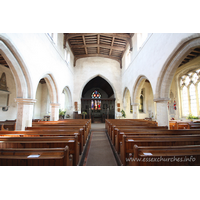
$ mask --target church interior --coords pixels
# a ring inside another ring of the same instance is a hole
[[[200,36],[198,21],[199,6],[196,0],[188,1],[123,1],[119,2],[107,1],[95,2],[87,1],[36,1],[32,2],[7,0],[1,2],[0,61],[0,140],[1,198],[5,200],[16,199],[24,200],[47,199],[118,199],[196,199],[199,195],[198,187],[200,159]]]
[[[200,33],[195,33],[0,33],[0,98],[1,154],[0,159],[1,165],[8,166],[28,165],[35,166],[61,165],[82,166],[178,166],[198,166],[200,162],[200,67]],[[46,149],[52,150],[61,147],[63,151],[48,154]],[[157,160],[161,156],[166,158],[158,162]],[[152,159],[151,163],[147,161],[142,162],[141,159],[147,160]]]

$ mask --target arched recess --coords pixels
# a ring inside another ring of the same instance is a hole
[[[153,92],[151,84],[147,78],[147,77],[142,75],[137,78],[133,90],[132,100],[133,99],[132,103],[133,109],[133,118],[140,118],[142,119],[147,118],[151,118],[155,119],[155,107]]]
[[[51,74],[47,74],[43,76],[42,77],[38,83],[38,85],[36,93],[35,94],[37,99],[38,92],[37,94],[39,88],[40,89],[40,93],[45,93],[45,98],[47,99],[43,99],[41,97],[38,99],[42,99],[42,103],[38,102],[37,101],[34,112],[35,112],[34,115],[35,117],[36,115],[40,117],[40,119],[43,119],[44,116],[50,114],[50,119],[51,121],[55,121],[59,119],[59,98],[57,86],[54,78]],[[41,111],[38,107],[43,107],[43,104],[46,108],[45,109]],[[40,83],[47,85],[44,87],[45,86],[38,88]],[[40,113],[38,115],[38,112],[42,112]],[[43,90],[44,88],[44,91],[41,90]],[[36,111],[37,110],[39,111]],[[46,118],[45,119],[46,121]]]
[[[13,75],[16,85],[16,92],[17,98],[20,98],[33,99],[33,87],[30,75],[26,66],[26,65],[20,55],[16,49],[12,44],[9,39],[2,35],[0,35],[0,52],[8,64],[11,71]]]
[[[47,74],[44,76],[43,77],[45,80],[46,81],[49,92],[50,98],[50,102],[53,103],[57,103],[59,102],[59,98],[57,84],[56,86],[55,80],[52,74]]]
[[[127,87],[124,89],[123,96],[123,102],[122,100],[123,104],[123,107],[126,114],[126,118],[132,118],[132,112],[131,97],[130,92],[128,88]]]
[[[181,41],[174,50],[166,61],[160,73],[158,81],[156,87],[155,99],[158,100],[168,100],[170,95],[170,89],[172,81],[174,77],[176,71],[183,60],[192,50],[192,49],[196,48],[200,46],[200,34],[195,34]]]
[[[140,94],[142,87],[145,82],[147,78],[144,76],[142,75],[138,77],[133,88],[132,103],[135,104],[139,104],[140,102]]]
[[[68,116],[72,117],[72,97],[71,92],[68,86],[65,86],[62,92],[60,99],[60,109],[66,111],[66,115],[70,115]]]

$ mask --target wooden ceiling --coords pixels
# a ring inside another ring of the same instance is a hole
[[[9,68],[8,64],[7,63],[1,54],[0,55],[0,64],[5,66],[5,67]]]
[[[66,48],[66,43],[67,41],[69,45],[74,56],[74,67],[75,65],[77,60],[81,58],[90,57],[103,57],[113,59],[119,62],[120,64],[121,69],[122,67],[122,58],[127,47],[129,43],[130,45],[130,50],[132,50],[132,45],[131,38],[133,37],[134,33],[64,33],[64,48]]]
[[[200,48],[196,48],[192,49],[190,53],[186,56],[179,66],[180,67],[185,64],[192,60],[193,59],[199,56],[200,56]]]

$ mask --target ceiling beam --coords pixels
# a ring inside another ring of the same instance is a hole
[[[98,33],[97,38],[97,45],[98,43],[97,50],[98,55],[100,52],[99,43],[100,45],[100,35]]]
[[[113,37],[118,37],[116,38],[127,40],[131,38],[130,34],[126,33],[63,33],[66,34],[66,40],[69,40],[71,38],[84,35],[86,36],[91,35],[99,35],[97,34],[101,35]]]
[[[112,51],[115,38],[116,37],[113,37],[111,45],[111,48],[109,54],[111,56]]]
[[[86,55],[87,54],[88,54],[86,45],[85,38],[85,37],[86,36],[82,35],[84,46]]]
[[[92,47],[96,47],[100,48],[98,47],[104,48],[117,50],[122,51],[126,50],[124,49],[126,48],[115,46],[114,45],[113,47],[113,40],[111,45],[112,45],[112,46],[107,45],[99,44],[93,44],[81,45],[77,45],[73,46],[73,44],[71,48],[72,50],[75,49],[79,48],[83,48],[87,47],[88,48]]]

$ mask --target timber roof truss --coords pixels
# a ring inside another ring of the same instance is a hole
[[[120,68],[122,68],[122,58],[128,46],[129,45],[130,45],[130,49],[132,52],[132,41],[131,39],[134,34],[135,33],[64,33],[64,48],[66,48],[66,43],[68,43],[74,56],[74,67],[76,64],[76,60],[87,57],[103,57],[113,59],[119,62],[120,64]]]

